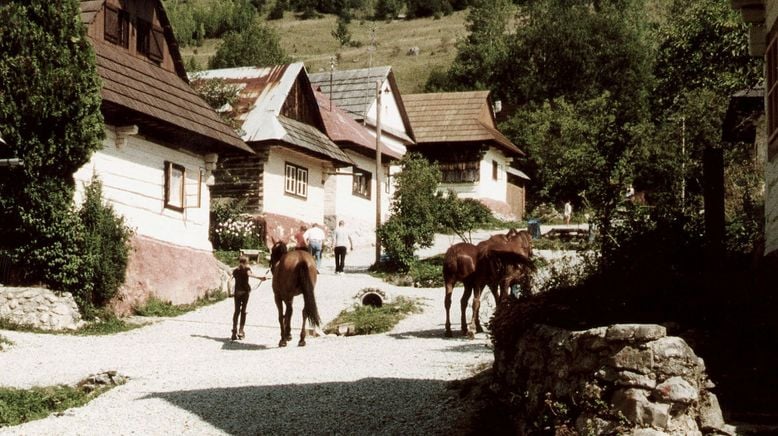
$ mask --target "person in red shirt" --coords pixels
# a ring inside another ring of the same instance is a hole
[[[309,249],[304,236],[308,226],[301,225],[299,231],[294,235],[294,239],[296,243],[295,250],[303,250],[308,251]]]

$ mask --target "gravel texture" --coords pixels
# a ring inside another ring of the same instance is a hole
[[[316,289],[319,311],[325,323],[356,301],[352,298],[364,287],[381,288],[393,296],[402,295],[419,298],[424,312],[409,316],[388,334],[347,337],[327,336],[307,338],[307,347],[297,347],[303,301],[297,296],[292,321],[294,340],[285,348],[278,348],[279,329],[269,281],[264,283],[251,294],[245,341],[230,342],[232,299],[196,311],[117,335],[84,337],[0,331],[15,344],[0,354],[0,386],[24,388],[57,384],[73,384],[91,374],[113,369],[130,378],[127,383],[109,391],[85,406],[19,426],[0,428],[0,434],[64,434],[68,435],[147,434],[458,434],[458,421],[466,411],[447,387],[447,381],[469,377],[494,362],[487,334],[479,334],[471,341],[460,335],[444,339],[443,289],[398,288],[356,271],[372,262],[373,251],[369,249],[347,255],[347,275],[333,275],[332,258],[325,259]],[[458,304],[453,304],[452,319],[458,319]]]

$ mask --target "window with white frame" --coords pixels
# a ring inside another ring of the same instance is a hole
[[[353,182],[352,191],[353,195],[369,199],[371,198],[371,184],[372,174],[364,170],[354,168],[353,177]]]
[[[181,165],[170,162],[165,162],[164,205],[167,208],[183,212],[185,204],[185,196],[186,174],[185,167]]]
[[[308,169],[289,163],[285,163],[285,193],[296,196],[305,198],[307,197],[308,179]]]

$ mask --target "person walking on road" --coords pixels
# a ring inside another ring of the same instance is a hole
[[[234,311],[233,315],[231,340],[243,339],[245,337],[244,328],[246,320],[246,310],[251,288],[249,282],[249,277],[261,280],[263,281],[267,279],[265,276],[257,276],[253,274],[250,267],[246,255],[239,258],[239,266],[233,270],[233,277],[235,281],[234,296]],[[238,319],[240,318],[239,331],[238,328]]]
[[[300,250],[309,251],[304,235],[307,230],[307,226],[301,225],[298,232],[294,234],[295,246],[295,250]]]
[[[307,230],[303,235],[312,255],[316,262],[317,269],[320,270],[323,244],[323,242],[326,237],[324,232],[317,223],[313,223],[312,227]]]
[[[335,274],[344,274],[344,269],[345,257],[348,252],[346,242],[351,251],[353,251],[353,243],[350,232],[347,229],[343,220],[341,220],[334,232],[334,242],[335,268]]]

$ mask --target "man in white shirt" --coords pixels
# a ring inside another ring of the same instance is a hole
[[[303,235],[304,238],[312,254],[316,261],[317,269],[320,269],[323,242],[326,236],[321,227],[315,222]]]
[[[335,274],[344,274],[344,264],[347,251],[347,244],[353,252],[353,244],[350,232],[346,229],[344,221],[342,219],[334,232],[334,242],[335,268]]]

